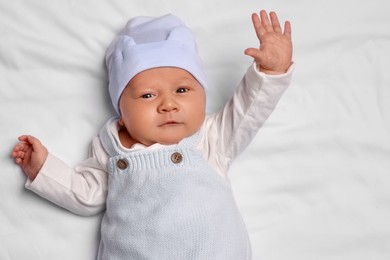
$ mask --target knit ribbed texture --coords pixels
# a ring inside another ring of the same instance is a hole
[[[126,153],[112,141],[112,135],[107,127],[101,131],[100,136],[103,145],[107,151],[112,151],[109,168],[109,188],[107,200],[107,209],[102,222],[102,236],[98,259],[121,259],[196,260],[243,260],[250,259],[250,247],[247,233],[241,217],[236,207],[229,182],[220,176],[211,169],[198,150],[194,148],[198,139],[197,135],[187,138],[176,146],[159,149],[148,149]],[[178,153],[182,156],[179,162],[172,159],[172,153]],[[117,166],[118,160],[125,160],[127,168]]]

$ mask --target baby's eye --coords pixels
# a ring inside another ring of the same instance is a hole
[[[151,98],[154,96],[150,93],[146,93],[148,94],[143,94],[141,97],[145,99]]]
[[[184,87],[180,87],[182,88],[178,88],[176,92],[179,93],[184,93],[189,91],[189,89]]]

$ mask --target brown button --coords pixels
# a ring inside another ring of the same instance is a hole
[[[171,156],[171,161],[176,164],[180,163],[181,161],[182,163],[183,158],[182,154],[178,152],[174,152]]]
[[[128,164],[127,160],[123,159],[119,159],[117,162],[117,167],[122,170],[126,169],[128,166]]]

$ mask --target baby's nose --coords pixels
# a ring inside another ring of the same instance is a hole
[[[166,98],[164,98],[158,108],[159,112],[162,113],[175,111],[179,110],[179,106],[177,102],[176,102],[174,98],[168,97]]]

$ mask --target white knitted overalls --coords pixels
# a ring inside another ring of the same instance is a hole
[[[141,260],[145,259],[158,260],[242,260],[251,259],[250,246],[247,232],[235,203],[229,182],[210,168],[200,151],[195,148],[200,140],[198,133],[182,141],[177,145],[159,149],[149,149],[126,152],[117,144],[107,124],[100,133],[100,138],[105,149],[111,156],[109,163],[109,185],[106,206],[106,212],[102,220],[101,237],[98,259],[121,260],[130,259]]]

